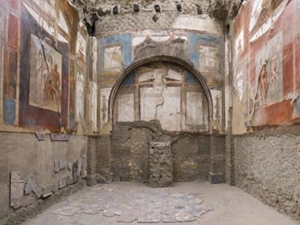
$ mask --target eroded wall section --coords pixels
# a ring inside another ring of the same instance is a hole
[[[65,1],[41,1],[37,0],[27,1],[13,0],[9,1],[1,1],[0,12],[0,138],[1,142],[0,153],[0,220],[5,218],[3,224],[13,224],[25,218],[43,207],[44,202],[56,199],[55,195],[70,192],[63,190],[68,190],[78,187],[78,183],[87,176],[87,159],[86,155],[87,139],[81,135],[88,130],[86,106],[84,94],[87,81],[87,51],[89,40],[84,27],[80,22],[78,12]]]
[[[299,65],[299,43],[300,31],[298,23],[300,16],[300,4],[299,0],[261,1],[252,0],[244,2],[236,19],[233,24],[233,63],[233,97],[233,121],[232,128],[234,134],[243,134],[234,137],[234,142],[236,182],[237,185],[280,211],[299,219],[299,197],[300,193],[299,186],[299,143],[298,132],[294,132],[299,128],[298,124],[299,116],[299,78],[300,74]],[[251,134],[244,134],[251,130]]]

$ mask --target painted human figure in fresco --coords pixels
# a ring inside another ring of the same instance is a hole
[[[57,64],[53,64],[53,59],[51,55],[50,54],[47,61],[48,63],[48,69],[49,67],[48,74],[46,87],[47,91],[47,98],[49,102],[53,102],[57,101],[58,95],[59,97],[60,87],[60,75],[58,71],[58,66]]]
[[[267,70],[268,60],[264,60],[266,61],[261,65],[261,68],[259,72],[258,79],[257,93],[256,100],[258,103],[258,105],[264,105],[266,102],[269,86],[269,74]]]
[[[47,69],[43,55],[42,50],[39,50],[38,52],[38,56],[36,68],[37,75],[36,84],[36,93],[35,97],[36,99],[36,103],[41,106],[45,106],[46,104],[46,83]]]

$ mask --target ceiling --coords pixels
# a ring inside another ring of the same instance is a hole
[[[91,35],[95,32],[95,23],[106,17],[110,17],[119,16],[118,19],[120,19],[120,16],[126,14],[138,15],[139,12],[144,13],[160,13],[160,15],[164,13],[175,13],[179,15],[198,15],[205,14],[215,18],[223,24],[226,24],[228,20],[234,18],[242,1],[240,0],[118,0],[67,0],[72,5],[79,11],[81,19],[86,23],[88,31]],[[96,26],[98,30],[100,26]]]

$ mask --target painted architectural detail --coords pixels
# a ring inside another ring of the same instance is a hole
[[[237,36],[237,37],[234,44],[235,48],[235,52],[234,50],[235,55],[237,55],[241,54],[244,50],[245,46],[245,42],[244,31],[242,30]]]
[[[97,105],[98,107],[97,100],[98,99],[97,92],[97,86],[96,82],[90,82],[90,93],[89,97],[90,101],[90,119],[91,127],[92,131],[97,131],[97,120],[98,122],[97,115]]]
[[[100,130],[102,130],[105,124],[107,124],[109,121],[109,98],[111,90],[111,88],[105,88],[100,90],[100,108],[101,106],[100,115]]]
[[[200,45],[199,48],[199,71],[204,73],[209,72],[219,73],[219,56],[218,49],[216,46],[212,46]]]
[[[223,110],[223,106],[222,102],[223,100],[222,96],[222,91],[220,90],[211,90],[211,92],[213,103],[213,125],[214,125],[216,129],[222,129],[223,119],[223,113],[222,115]]]
[[[272,7],[271,5],[271,1],[264,2],[263,0],[257,0],[259,1],[254,1],[254,5],[252,9],[250,22],[249,27],[250,32],[255,32],[250,40],[250,42],[256,41],[258,39],[271,29],[274,24],[278,19],[284,11],[284,10],[289,2],[289,0],[282,0],[276,1],[276,5],[274,2]],[[271,14],[267,17],[266,15],[267,13]]]
[[[82,34],[80,33],[79,32],[77,36],[76,53],[77,57],[80,61],[85,62],[86,54],[86,41]]]
[[[196,79],[183,68],[169,63],[154,63],[140,67],[133,73],[129,74],[119,89],[117,96],[118,101],[115,107],[115,111],[114,115],[117,116],[119,122],[126,121],[136,121],[140,120],[144,121],[159,120],[161,125],[164,130],[175,131],[187,130],[198,131],[204,131],[208,129],[208,112],[207,103],[203,97],[203,91],[201,86],[197,79]]]
[[[77,73],[76,80],[76,110],[77,120],[84,118],[84,96],[85,90],[84,92],[85,83],[85,79],[83,74]]]

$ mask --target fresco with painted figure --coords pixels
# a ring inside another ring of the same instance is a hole
[[[68,124],[69,81],[69,47],[62,36],[57,35],[57,40],[50,34],[52,27],[45,29],[39,24],[44,19],[39,20],[40,17],[28,4],[22,4],[21,25],[22,30],[21,49],[20,58],[28,60],[21,60],[20,65],[20,77],[21,83],[20,88],[19,125],[22,127],[43,127],[55,131],[60,131],[62,127],[67,128]],[[44,117],[36,116],[42,113]]]
[[[31,35],[30,64],[30,86],[29,103],[30,105],[54,111],[59,111],[61,106],[61,88],[62,60],[62,55],[46,43],[34,35]]]
[[[297,32],[299,29],[296,22],[287,24],[286,21],[296,21],[299,16],[295,9],[300,7],[296,0],[265,1],[247,1],[242,8],[234,24],[234,35],[235,51],[239,47],[239,43],[244,43],[244,48],[242,52],[235,54],[234,69],[234,86],[237,91],[238,98],[243,103],[238,107],[234,107],[235,115],[244,112],[244,125],[249,128],[272,125],[289,124],[300,115],[297,112],[297,95],[299,88],[298,62],[300,62],[300,58],[297,53]],[[246,36],[246,29],[249,34]],[[245,78],[243,74],[247,74]],[[244,39],[242,34],[244,32]]]
[[[266,44],[264,48],[259,51],[256,56],[256,87],[256,102],[257,106],[262,106],[279,101],[282,99],[282,48],[282,33],[278,33],[278,34]]]

